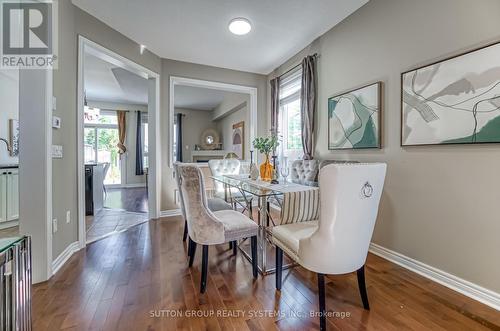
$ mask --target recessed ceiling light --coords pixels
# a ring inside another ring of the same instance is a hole
[[[245,18],[236,18],[231,20],[228,27],[231,32],[236,35],[244,35],[250,32],[252,28],[251,24],[249,20]]]
[[[142,55],[146,49],[147,47],[146,46],[141,44],[140,47],[140,54]]]

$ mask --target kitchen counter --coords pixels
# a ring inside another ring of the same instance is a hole
[[[19,167],[19,165],[17,164],[11,164],[1,165],[0,163],[0,169],[14,169]]]

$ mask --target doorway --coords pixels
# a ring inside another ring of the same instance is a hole
[[[126,230],[131,227],[157,217],[159,213],[159,179],[157,174],[159,154],[156,137],[159,133],[159,75],[85,38],[79,36],[79,59],[78,82],[79,101],[78,134],[79,150],[78,154],[79,208],[79,241],[81,246]]]

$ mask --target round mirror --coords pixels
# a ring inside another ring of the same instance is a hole
[[[204,150],[213,150],[217,148],[220,144],[219,143],[219,135],[217,131],[213,129],[208,129],[203,132],[203,133],[201,137],[201,148]]]

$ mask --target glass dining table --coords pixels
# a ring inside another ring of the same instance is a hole
[[[224,175],[222,176],[211,176],[213,180],[223,184],[224,188],[224,198],[230,202],[237,191],[238,195],[246,203],[250,218],[255,221],[259,225],[258,244],[258,269],[260,274],[265,275],[275,272],[274,259],[268,255],[268,248],[272,247],[270,239],[270,227],[275,224],[270,212],[270,201],[272,200],[281,207],[280,198],[287,192],[299,191],[309,187],[302,185],[289,182],[276,184],[259,180],[252,180],[246,175]],[[251,261],[250,248],[246,240],[242,240],[238,245],[239,249],[248,260]],[[257,215],[256,220],[253,213],[254,209],[253,203],[255,197],[257,201]],[[289,268],[294,263],[284,263],[283,268]],[[274,250],[270,251],[274,254]]]

